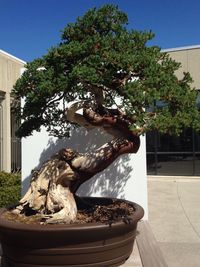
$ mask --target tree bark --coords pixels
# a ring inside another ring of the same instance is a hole
[[[81,184],[90,179],[96,174],[102,171],[106,168],[119,156],[126,153],[135,153],[138,151],[140,144],[139,136],[130,130],[130,120],[118,110],[111,110],[101,107],[97,111],[93,109],[88,109],[83,102],[78,104],[73,104],[68,110],[68,115],[65,115],[67,119],[74,123],[79,123],[88,127],[86,128],[100,127],[105,131],[113,136],[114,139],[95,150],[84,154],[79,153],[69,148],[62,149],[50,159],[38,170],[33,172],[30,187],[26,194],[20,201],[20,203],[13,212],[18,213],[40,213],[46,222],[47,223],[71,223],[76,219],[77,211],[76,202],[74,196]],[[75,114],[78,109],[83,108],[83,115]]]

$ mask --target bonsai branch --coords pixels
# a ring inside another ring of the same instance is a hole
[[[87,101],[79,101],[74,103],[71,106],[65,110],[64,114],[64,118],[65,120],[70,122],[71,123],[75,123],[79,125],[88,129],[89,130],[94,128],[93,126],[88,123],[84,117],[84,116],[76,112],[86,107],[91,102]]]

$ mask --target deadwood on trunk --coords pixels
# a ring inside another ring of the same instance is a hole
[[[119,156],[126,153],[135,153],[138,151],[140,144],[139,136],[129,129],[131,121],[118,109],[108,109],[99,104],[98,108],[88,108],[88,102],[84,101],[80,101],[72,105],[66,110],[64,115],[66,120],[80,125],[90,129],[97,127],[112,135],[113,139],[97,149],[86,153],[82,154],[69,148],[62,149],[44,164],[40,169],[33,172],[30,187],[25,195],[20,201],[20,203],[13,212],[18,213],[40,213],[47,223],[58,223],[62,222],[69,223],[75,220],[77,212],[77,208],[74,196],[81,184],[90,179],[96,174],[104,170]],[[82,114],[76,112],[83,108]]]

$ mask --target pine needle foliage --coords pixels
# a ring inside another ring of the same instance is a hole
[[[94,8],[90,10],[82,17],[77,18],[76,22],[68,24],[63,30],[61,40],[59,44],[49,49],[48,53],[42,57],[27,63],[25,72],[17,82],[13,91],[16,97],[25,99],[23,109],[16,111],[23,122],[17,133],[19,137],[31,135],[34,130],[40,131],[41,126],[45,126],[50,134],[60,137],[69,135],[71,128],[78,126],[63,120],[63,113],[67,103],[76,100],[89,100],[95,104],[99,92],[103,91],[104,98],[103,105],[109,107],[115,105],[116,99],[120,99],[120,106],[131,119],[133,130],[143,133],[153,130],[158,130],[164,133],[179,134],[184,127],[192,127],[200,130],[200,114],[196,107],[197,91],[190,87],[192,80],[189,73],[183,73],[183,79],[177,79],[176,71],[181,67],[180,63],[175,62],[167,53],[163,53],[159,47],[147,44],[155,35],[150,31],[139,31],[127,28],[128,20],[127,15],[113,5],[105,5],[100,8]],[[161,105],[157,105],[158,101]]]

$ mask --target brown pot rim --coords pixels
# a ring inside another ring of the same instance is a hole
[[[90,228],[95,226],[95,228],[102,229],[106,227],[107,229],[108,225],[109,224],[99,222],[93,223],[73,224],[28,224],[16,222],[13,222],[2,217],[2,214],[8,209],[6,208],[1,208],[0,211],[0,227],[11,228],[14,230],[32,231],[32,232],[36,231],[40,231],[42,230],[47,232],[53,230],[58,232],[63,230],[63,229],[71,231],[75,231],[78,229],[87,230]],[[122,200],[133,205],[135,209],[133,215],[129,216],[131,219],[131,224],[133,223],[137,223],[144,215],[144,211],[142,207],[138,204],[134,202],[123,199],[116,198],[100,197],[87,197],[87,199],[100,199]],[[112,228],[119,228],[122,224],[126,224],[122,221],[118,221],[113,223],[112,224]]]

